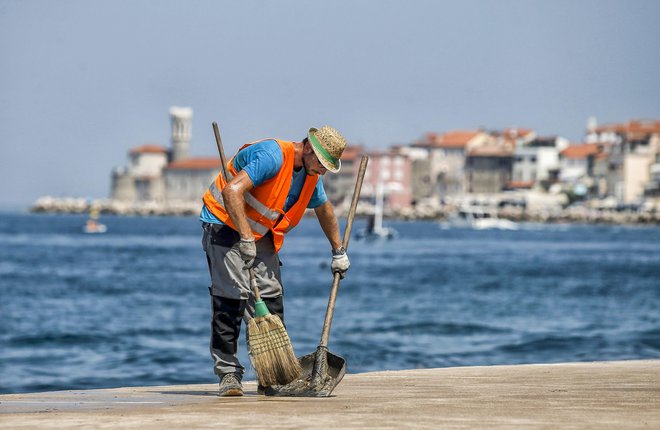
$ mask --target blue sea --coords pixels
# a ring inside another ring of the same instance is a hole
[[[660,227],[561,225],[524,225],[518,231],[478,231],[463,229],[443,229],[435,222],[387,222],[399,232],[398,238],[384,242],[362,242],[352,238],[349,249],[352,267],[340,288],[328,349],[346,359],[349,373],[413,368],[660,358]],[[201,247],[201,229],[196,217],[102,217],[108,233],[96,235],[82,234],[85,216],[67,215],[0,214],[0,393],[216,382],[208,349],[210,307],[207,266]],[[319,342],[332,278],[329,267],[330,248],[316,220],[307,219],[287,237],[282,253],[286,324],[298,355],[314,352]],[[248,369],[249,363],[243,338],[240,357]],[[354,232],[365,225],[358,219]],[[245,378],[255,378],[250,369]]]

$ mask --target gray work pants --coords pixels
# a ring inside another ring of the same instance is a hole
[[[210,290],[212,309],[210,352],[214,362],[214,372],[220,377],[227,373],[236,373],[241,377],[245,370],[237,358],[238,341],[242,321],[248,322],[254,314],[254,297],[249,287],[249,275],[240,256],[237,245],[239,237],[237,232],[225,225],[202,223],[203,231],[202,245],[206,255],[211,281]],[[261,297],[271,312],[279,315],[283,321],[283,292],[280,271],[280,261],[273,244],[272,237],[268,235],[256,242],[257,256],[253,266]]]

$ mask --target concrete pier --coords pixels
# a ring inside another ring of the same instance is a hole
[[[621,429],[625,428],[660,429],[660,360],[451,368],[379,372],[347,375],[330,398],[284,398],[257,396],[255,382],[245,382],[246,396],[234,398],[216,397],[217,384],[147,387],[0,395],[0,429],[62,428],[117,428],[172,429],[215,428],[247,429],[372,428],[384,429],[433,428],[563,428]]]

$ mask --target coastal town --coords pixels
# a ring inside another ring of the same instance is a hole
[[[323,177],[327,196],[335,205],[340,216],[347,212],[360,158],[365,153],[370,159],[361,196],[359,214],[368,215],[380,212],[385,218],[450,220],[459,218],[468,221],[483,217],[522,221],[547,222],[660,223],[660,120],[625,119],[618,123],[599,124],[594,117],[586,120],[584,138],[579,142],[572,142],[558,135],[544,136],[529,128],[510,127],[499,129],[452,130],[443,132],[428,132],[412,139],[409,143],[376,150],[357,145],[350,145],[343,154],[341,172]],[[187,107],[172,107],[169,111],[171,127],[170,147],[150,143],[137,146],[129,151],[127,165],[113,169],[109,199],[99,199],[40,197],[29,210],[38,213],[86,213],[92,211],[103,214],[138,215],[197,215],[201,206],[201,197],[220,169],[218,157],[189,156],[193,110]]]

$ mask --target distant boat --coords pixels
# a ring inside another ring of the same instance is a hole
[[[460,207],[455,214],[451,215],[447,221],[443,223],[443,227],[454,228],[469,228],[477,230],[497,229],[502,230],[518,230],[519,226],[516,222],[498,217],[496,211],[486,206],[478,205],[465,205]]]
[[[374,215],[369,217],[366,228],[360,231],[356,235],[356,239],[369,240],[374,240],[383,239],[387,240],[395,238],[397,235],[397,231],[392,228],[383,226],[384,187],[382,183],[379,183],[376,188],[376,200],[374,208]]]
[[[97,220],[99,216],[98,210],[94,209],[90,211],[89,217],[83,227],[83,232],[87,234],[94,234],[105,233],[107,230],[107,226],[101,223]]]

